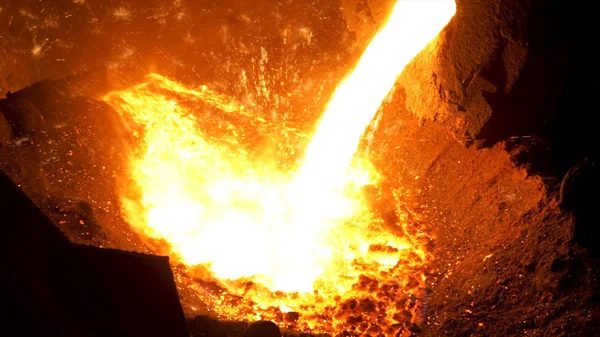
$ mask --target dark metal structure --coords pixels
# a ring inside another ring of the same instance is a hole
[[[121,336],[125,337],[142,336],[188,336],[187,326],[167,257],[162,257],[74,244],[70,242],[58,229],[4,173],[0,172],[0,226],[1,236],[0,253],[2,257],[0,284],[0,335],[15,336]]]

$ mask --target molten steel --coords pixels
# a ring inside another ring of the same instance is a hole
[[[416,238],[397,234],[404,232],[405,223],[384,224],[384,220],[371,209],[364,192],[365,185],[376,185],[378,175],[366,159],[355,156],[362,134],[407,63],[434,38],[455,13],[454,0],[420,1],[405,0],[397,3],[387,22],[373,39],[354,70],[335,92],[297,169],[289,172],[277,165],[284,159],[291,163],[299,158],[277,158],[277,151],[261,153],[261,146],[269,143],[264,131],[273,126],[234,100],[204,88],[192,90],[156,74],[149,75],[146,83],[108,94],[104,99],[118,111],[129,126],[139,145],[130,162],[130,181],[123,186],[122,208],[129,222],[139,231],[152,238],[164,240],[170,248],[173,257],[188,266],[199,266],[228,289],[256,304],[253,308],[258,311],[276,307],[282,312],[296,311],[304,315],[305,328],[323,331],[335,330],[343,320],[340,316],[328,318],[321,313],[353,299],[367,298],[375,291],[362,289],[360,284],[366,278],[381,285],[390,281],[396,291],[407,292],[423,286],[424,277],[418,276],[411,289],[406,276],[425,264],[427,256]],[[387,307],[377,324],[390,327],[399,320],[396,314],[403,308]],[[283,134],[294,136],[295,130],[284,130]],[[252,281],[255,287],[249,291],[247,281]],[[265,310],[261,316],[273,319]],[[215,308],[221,313],[227,312],[226,308]]]

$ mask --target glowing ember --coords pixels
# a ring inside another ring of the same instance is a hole
[[[199,266],[231,292],[240,294],[255,304],[253,310],[264,310],[261,316],[273,318],[267,309],[275,306],[283,312],[295,311],[303,314],[304,328],[320,331],[336,331],[344,318],[322,316],[324,311],[356,299],[367,298],[378,291],[364,286],[366,280],[375,280],[377,290],[389,282],[390,290],[379,298],[387,305],[397,301],[397,291],[407,292],[423,287],[424,277],[419,276],[414,283],[405,276],[425,264],[426,255],[414,237],[405,234],[404,222],[388,224],[370,208],[363,187],[377,184],[377,174],[366,159],[355,156],[362,134],[406,64],[439,33],[455,12],[454,0],[402,1],[397,3],[388,21],[374,38],[354,70],[335,92],[297,170],[282,170],[281,161],[292,163],[297,159],[275,151],[261,152],[261,147],[298,136],[293,130],[285,130],[283,139],[274,139],[264,134],[271,126],[234,100],[203,87],[195,91],[153,73],[146,82],[124,91],[110,93],[104,99],[122,115],[140,145],[131,162],[130,182],[123,184],[123,209],[130,223],[142,233],[167,242],[174,257],[189,266]],[[407,309],[386,307],[376,320],[381,327],[389,327],[401,320],[396,313]],[[251,281],[256,285],[249,289],[245,281]],[[214,308],[221,313],[227,313],[226,308]]]

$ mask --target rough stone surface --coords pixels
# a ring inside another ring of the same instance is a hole
[[[355,35],[354,44],[354,48],[361,50],[366,46],[373,35],[385,19],[395,2],[392,0],[341,0],[341,5],[348,30]]]
[[[587,6],[569,6],[548,0],[516,1],[491,1],[457,0],[457,14],[438,38],[406,68],[399,81],[407,94],[406,107],[421,121],[435,121],[462,143],[488,147],[511,137],[538,135],[550,140],[555,154],[552,160],[558,175],[586,156],[598,157],[598,151],[590,145],[597,141],[590,126],[592,116],[583,112],[585,104],[593,107],[592,92],[597,92],[599,68],[593,60],[587,46],[594,38],[593,17],[594,10]],[[361,13],[387,7],[387,1],[368,1],[369,9],[356,12],[351,5],[346,5],[344,13],[347,21],[353,23],[348,28],[359,36],[370,35],[379,23],[361,19]],[[357,4],[364,1],[348,1]]]
[[[258,321],[250,324],[243,337],[282,337],[281,332],[279,328],[275,323],[268,321]]]
[[[377,166],[383,171],[389,184],[407,189],[419,206],[414,211],[424,216],[423,223],[436,238],[430,243],[435,257],[430,278],[431,295],[419,336],[498,336],[531,335],[539,336],[598,335],[600,314],[598,260],[590,245],[584,247],[577,238],[578,222],[572,215],[561,210],[558,201],[560,180],[532,176],[522,167],[515,165],[512,152],[519,148],[502,142],[489,149],[466,148],[445,132],[444,127],[432,122],[419,126],[418,120],[405,108],[403,95],[398,95],[390,106],[384,110],[380,128],[373,144]]]

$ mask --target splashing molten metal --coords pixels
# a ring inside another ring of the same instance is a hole
[[[303,328],[315,331],[336,331],[345,319],[341,316],[322,314],[329,308],[341,307],[353,300],[368,299],[377,291],[360,286],[368,280],[374,280],[378,290],[387,285],[405,294],[423,289],[424,275],[416,270],[424,265],[428,257],[418,239],[410,235],[398,235],[407,232],[404,221],[386,226],[383,219],[372,210],[364,192],[364,186],[377,184],[378,175],[367,159],[356,155],[362,135],[406,64],[434,38],[455,13],[454,0],[420,1],[403,0],[396,4],[387,22],[372,40],[355,68],[334,93],[303,156],[299,158],[277,152],[275,144],[303,136],[293,129],[282,130],[277,138],[265,134],[275,127],[234,100],[203,87],[194,91],[154,73],[146,81],[127,90],[111,92],[104,99],[118,111],[129,126],[138,144],[130,164],[130,180],[123,184],[122,208],[131,225],[149,237],[166,241],[174,259],[194,268],[200,267],[232,293],[242,296],[253,303],[254,315],[274,319],[266,310],[275,307],[281,312],[295,311],[303,314]],[[397,314],[406,308],[393,305],[398,292],[379,296],[385,307],[377,319],[378,326],[392,326],[401,320]],[[237,313],[230,318],[250,318]],[[226,308],[214,308],[222,314],[227,312]],[[412,287],[407,277],[412,274]],[[249,290],[249,281],[256,286]]]

